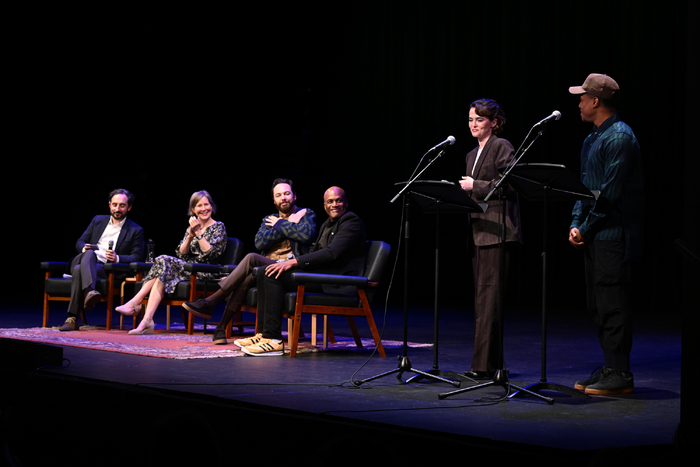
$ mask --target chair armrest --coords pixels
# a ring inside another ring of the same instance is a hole
[[[324,274],[294,272],[292,275],[292,279],[296,282],[304,284],[309,283],[313,283],[331,285],[349,285],[364,288],[368,285],[368,277]]]
[[[150,270],[151,266],[152,267],[153,263],[139,262],[131,262],[129,266],[131,270],[136,272],[141,271],[145,271]]]
[[[235,264],[227,264],[229,265],[225,265],[221,266],[220,272],[223,274],[229,274],[233,272],[236,268],[238,266]],[[257,277],[259,270],[263,268],[264,267],[258,266],[257,267],[253,267],[252,270],[251,274],[255,277]]]
[[[127,273],[132,271],[130,263],[105,263],[104,266],[104,270],[108,272],[118,272]]]
[[[41,262],[41,271],[61,272],[65,272],[69,262],[61,262],[47,261],[45,262]]]
[[[220,268],[220,272],[223,274],[229,274],[238,266],[234,264],[228,264],[226,265],[222,265]]]
[[[195,263],[186,263],[184,266],[184,270],[195,273],[199,272],[218,273],[222,273],[222,266],[217,264]]]

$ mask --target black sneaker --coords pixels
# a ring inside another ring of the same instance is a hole
[[[575,383],[574,388],[578,390],[585,390],[587,386],[597,383],[603,377],[612,369],[604,367],[597,367],[591,374],[589,377],[583,380],[580,380]]]
[[[226,338],[226,334],[225,330],[222,330],[216,329],[213,335],[213,344],[218,345],[224,345],[228,343]]]
[[[214,306],[212,305],[205,299],[200,298],[193,302],[185,302],[182,306],[191,313],[202,318],[211,319],[214,311]]]
[[[629,394],[634,393],[634,384],[632,372],[624,372],[617,370],[607,368],[608,371],[601,377],[599,381],[593,384],[589,385],[585,388],[585,393],[593,395],[606,395]]]

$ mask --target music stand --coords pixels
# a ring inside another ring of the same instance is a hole
[[[439,266],[441,213],[450,213],[465,214],[473,212],[483,212],[483,208],[476,203],[460,186],[452,182],[444,181],[425,181],[417,180],[410,189],[410,197],[424,214],[436,214],[435,229],[435,270],[434,293],[434,332],[433,365],[432,369],[424,372],[433,375],[446,376],[459,380],[468,381],[469,379],[460,373],[451,371],[440,370],[438,364],[439,342]],[[424,374],[420,373],[408,379],[407,383],[424,378]]]
[[[434,304],[434,329],[433,370],[423,371],[413,368],[407,355],[407,324],[408,256],[408,245],[405,246],[404,333],[403,356],[399,358],[400,362],[398,368],[360,381],[356,384],[367,382],[396,373],[399,380],[404,372],[412,372],[417,374],[405,382],[426,377],[447,383],[457,387],[461,385],[460,381],[452,381],[442,376],[449,376],[462,380],[466,379],[457,373],[440,370],[437,363],[438,345],[438,331],[439,311],[438,307],[439,285],[439,256],[440,216],[442,212],[453,212],[466,213],[479,211],[483,212],[482,208],[468,196],[466,192],[453,182],[444,181],[414,180],[413,181],[396,183],[404,186],[400,194],[407,190],[409,195],[405,197],[407,218],[410,200],[415,202],[424,213],[434,212],[436,217],[435,291]],[[408,240],[408,227],[405,234]]]
[[[597,199],[597,194],[592,192],[570,171],[563,165],[543,163],[523,163],[513,167],[509,183],[513,188],[529,200],[541,200],[543,204],[542,288],[542,334],[541,377],[540,382],[525,387],[530,391],[536,392],[543,389],[558,391],[575,397],[588,398],[586,394],[573,388],[548,382],[546,376],[546,363],[548,276],[547,269],[548,229],[547,207],[550,200],[562,200]],[[508,397],[518,397],[522,395],[519,390]]]

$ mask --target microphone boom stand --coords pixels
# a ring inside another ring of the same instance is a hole
[[[397,380],[402,381],[402,375],[406,372],[411,372],[424,377],[450,384],[454,387],[459,387],[461,383],[458,381],[453,381],[434,374],[413,368],[408,357],[408,276],[409,253],[408,242],[410,237],[409,232],[409,199],[404,194],[409,187],[445,152],[442,149],[435,158],[429,161],[425,168],[414,177],[408,181],[404,187],[398,192],[390,202],[394,203],[400,196],[404,195],[405,218],[404,241],[404,319],[403,342],[403,354],[399,358],[399,366],[395,369],[357,382],[356,385],[358,385],[397,373]]]

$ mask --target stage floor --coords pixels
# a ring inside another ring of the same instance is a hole
[[[283,450],[278,455],[310,456],[307,446],[324,445],[333,456],[361,461],[386,455],[386,459],[404,459],[436,449],[435,458],[487,460],[497,453],[506,453],[510,462],[522,457],[565,461],[575,465],[596,465],[609,462],[611,455],[631,456],[639,463],[663,460],[675,454],[674,436],[680,421],[681,397],[681,317],[638,316],[635,325],[635,340],[632,358],[636,393],[618,397],[575,398],[557,391],[544,392],[555,400],[551,405],[533,396],[500,400],[507,392],[499,385],[441,398],[437,395],[456,390],[446,383],[424,379],[405,383],[415,373],[405,372],[400,382],[394,374],[357,386],[350,381],[361,380],[398,368],[401,350],[391,351],[385,359],[366,350],[325,352],[289,357],[170,360],[67,347],[62,352],[69,365],[62,369],[40,370],[11,390],[39,391],[37,385],[54,388],[44,404],[56,403],[56,417],[67,412],[87,421],[89,412],[98,419],[108,411],[107,421],[122,420],[129,427],[130,446],[150,440],[138,426],[175,413],[185,399],[194,404],[195,417],[217,433],[224,422],[233,447],[242,448],[235,440],[246,430],[262,430],[260,438],[252,434],[245,442],[279,437],[280,443],[299,425],[306,434],[297,454]],[[548,316],[546,381],[572,387],[575,380],[588,375],[602,361],[593,325],[581,314],[559,311]],[[505,355],[511,383],[520,387],[540,382],[541,376],[541,317],[538,311],[509,311],[505,321]],[[461,373],[469,368],[472,350],[473,316],[467,311],[442,310],[440,320],[438,369]],[[433,310],[410,310],[408,338],[413,342],[433,342]],[[71,386],[106,387],[121,394],[115,400],[85,399],[84,389],[68,400],[56,401],[62,381]],[[40,323],[39,309],[1,310],[1,327],[33,327]],[[408,349],[411,367],[425,372],[434,368],[433,348]],[[389,310],[384,333],[386,339],[403,340],[403,309]],[[207,444],[207,436],[198,437],[188,428],[189,433],[171,433],[171,439]],[[336,334],[349,333],[343,318],[332,321]],[[51,326],[62,323],[61,312],[53,312]],[[258,420],[274,420],[273,426],[258,427]],[[374,313],[380,327],[385,317],[381,310]],[[360,333],[367,334],[366,325],[358,320]],[[102,310],[96,309],[91,315],[97,320]],[[44,416],[53,409],[42,407]]]

